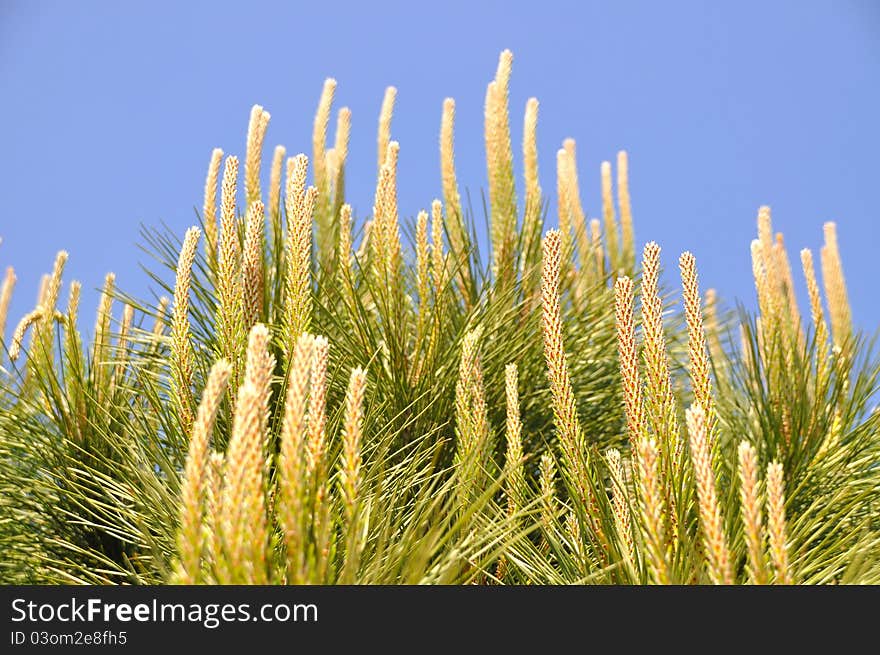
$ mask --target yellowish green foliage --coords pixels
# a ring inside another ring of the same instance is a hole
[[[840,583],[880,581],[878,414],[872,410],[880,367],[852,322],[836,225],[825,224],[818,276],[811,251],[799,252],[811,313],[803,318],[796,304],[798,280],[768,206],[761,207],[750,252],[759,312],[725,312],[715,290],[700,292],[697,259],[687,251],[678,258],[679,279],[667,290],[660,245],[649,240],[637,261],[627,152],[598,165],[599,205],[584,206],[575,141],[566,138],[556,152],[555,204],[542,188],[538,170],[538,99],[526,102],[522,148],[523,199],[517,199],[510,113],[513,55],[504,50],[487,90],[484,110],[488,233],[483,236],[455,173],[455,100],[442,101],[438,197],[415,208],[397,204],[401,147],[391,130],[398,89],[388,86],[379,113],[376,184],[372,204],[345,197],[351,111],[341,107],[330,135],[337,81],[326,80],[317,105],[310,156],[274,147],[264,189],[261,174],[270,113],[253,105],[242,159],[213,149],[209,160],[201,222],[182,236],[146,229],[143,240],[159,267],[151,273],[163,296],[151,303],[124,296],[111,272],[104,281],[94,331],[83,338],[77,326],[81,284],[70,283],[66,311],[58,310],[67,252],[59,253],[34,306],[7,335],[8,311],[17,276],[8,268],[0,290],[0,576],[12,582],[349,583]],[[546,225],[550,205],[556,209],[558,229]]]

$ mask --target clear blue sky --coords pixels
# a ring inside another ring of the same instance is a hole
[[[53,2],[0,0],[0,237],[0,267],[14,264],[19,278],[10,323],[32,307],[39,280],[61,247],[71,251],[66,282],[75,277],[94,290],[111,269],[124,289],[143,296],[149,283],[139,268],[138,224],[165,221],[182,235],[201,202],[206,165],[213,146],[242,155],[250,106],[260,102],[272,115],[266,146],[285,144],[289,153],[310,152],[311,124],[323,79],[338,79],[337,105],[353,109],[353,127],[347,183],[348,197],[361,217],[369,211],[375,179],[376,122],[384,88],[391,83],[400,89],[392,136],[401,142],[400,207],[410,217],[441,193],[437,145],[442,99],[456,97],[458,178],[477,199],[486,179],[482,135],[483,96],[503,47],[515,52],[511,104],[514,143],[520,143],[524,102],[532,95],[540,100],[539,142],[542,185],[548,194],[555,191],[555,153],[565,136],[577,139],[582,192],[588,213],[599,213],[599,163],[625,147],[629,152],[637,240],[660,242],[665,266],[673,272],[679,252],[690,248],[697,257],[703,287],[715,286],[724,297],[754,303],[749,253],[758,205],[769,204],[798,270],[797,250],[806,246],[818,252],[824,220],[837,220],[856,324],[872,332],[877,328],[878,164],[880,145],[880,2],[803,2],[367,2]],[[89,327],[96,297],[92,292],[83,299],[84,327]]]

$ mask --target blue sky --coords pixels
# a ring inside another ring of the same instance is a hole
[[[878,206],[875,201],[880,143],[880,2],[486,2],[390,3],[53,2],[1,0],[0,11],[0,179],[3,201],[0,211],[0,267],[15,266],[19,278],[9,323],[33,306],[41,273],[49,271],[56,250],[70,250],[66,280],[79,279],[91,291],[111,269],[124,290],[145,296],[149,282],[140,269],[139,224],[164,221],[181,235],[200,206],[206,166],[213,146],[242,155],[250,106],[258,102],[273,114],[265,146],[309,153],[312,120],[323,80],[330,75],[338,80],[336,107],[348,105],[354,114],[346,193],[360,217],[369,211],[375,180],[376,121],[386,85],[400,89],[392,134],[401,143],[400,208],[409,217],[440,195],[438,132],[443,97],[457,98],[457,175],[477,203],[486,179],[482,132],[484,94],[502,48],[514,51],[511,105],[514,144],[520,143],[524,104],[531,95],[540,99],[539,139],[541,183],[547,194],[555,191],[555,152],[565,137],[576,138],[583,200],[592,216],[599,212],[599,165],[622,148],[628,149],[637,241],[659,241],[665,267],[673,273],[678,254],[687,248],[696,254],[703,288],[714,285],[724,298],[754,304],[749,252],[758,205],[771,205],[776,229],[784,232],[797,273],[800,247],[820,248],[823,221],[837,220],[855,321],[872,333],[880,323],[877,289]],[[85,318],[94,311],[96,294],[85,294],[81,312]]]

